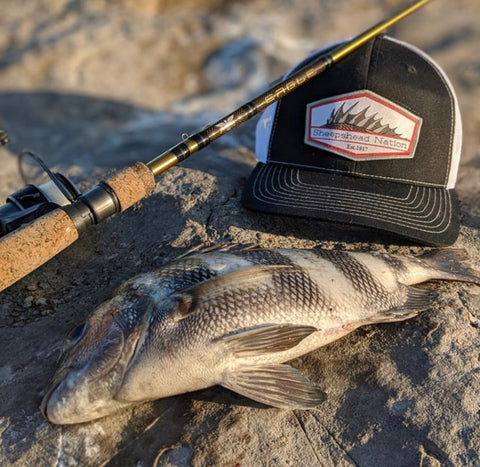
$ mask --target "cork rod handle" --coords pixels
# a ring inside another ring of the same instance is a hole
[[[136,163],[123,169],[104,181],[114,192],[120,204],[120,211],[124,211],[134,204],[152,193],[155,187],[155,178],[149,167],[141,162]]]
[[[77,240],[78,232],[70,217],[62,209],[56,209],[0,239],[0,291],[6,288],[43,264]]]

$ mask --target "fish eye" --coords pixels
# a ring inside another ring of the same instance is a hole
[[[75,344],[84,336],[86,329],[87,331],[88,326],[87,322],[84,322],[73,330],[70,335],[68,341],[71,344]]]

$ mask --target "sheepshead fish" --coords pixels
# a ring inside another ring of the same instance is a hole
[[[437,296],[437,291],[416,288],[411,285],[435,279],[466,281],[480,284],[480,279],[460,263],[466,258],[462,250],[440,250],[426,256],[416,257],[374,253],[321,250],[275,250],[221,246],[186,255],[155,272],[139,275],[122,285],[111,299],[100,306],[86,322],[73,331],[65,344],[59,367],[42,402],[42,412],[51,423],[72,424],[96,419],[133,404],[197,390],[215,385],[221,385],[256,401],[279,408],[306,409],[315,407],[324,400],[324,393],[299,371],[285,363],[340,338],[362,325],[406,320],[429,308]]]

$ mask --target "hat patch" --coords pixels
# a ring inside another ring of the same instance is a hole
[[[305,144],[329,151],[341,156],[357,161],[367,161],[372,160],[413,158],[417,144],[421,126],[422,119],[407,110],[375,93],[368,90],[361,90],[316,101],[307,105]]]

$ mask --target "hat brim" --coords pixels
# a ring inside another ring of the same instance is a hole
[[[419,243],[436,246],[448,246],[456,241],[459,231],[459,212],[458,201],[454,190],[438,187],[401,184],[382,180],[355,177],[274,164],[258,163],[247,182],[243,192],[242,201],[245,207],[253,210],[277,214],[313,218],[368,227],[392,233]]]

